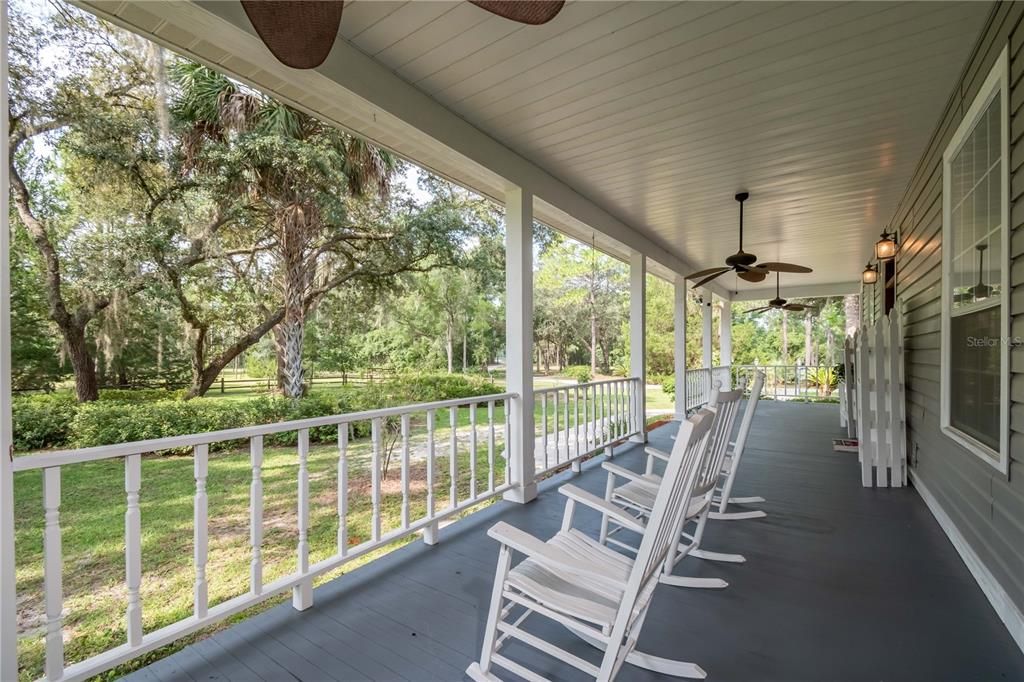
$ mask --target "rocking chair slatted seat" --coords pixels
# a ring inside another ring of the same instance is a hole
[[[501,544],[480,659],[466,670],[472,680],[499,680],[493,668],[501,668],[531,682],[542,682],[546,678],[500,652],[510,637],[575,667],[602,682],[611,681],[626,662],[671,675],[701,679],[707,676],[697,665],[648,655],[635,649],[659,576],[670,557],[679,534],[682,515],[700,473],[708,464],[709,441],[714,415],[709,411],[702,411],[681,425],[678,439],[669,458],[661,487],[644,524],[600,497],[568,484],[560,489],[567,499],[562,529],[546,543],[502,521],[488,531]],[[575,508],[581,503],[644,535],[634,560],[603,545],[573,527]],[[522,628],[524,622],[533,614],[548,618],[604,652],[598,666]],[[512,568],[512,552],[524,554],[527,558]]]
[[[691,555],[703,559],[739,563],[745,562],[744,556],[702,550],[700,546],[729,444],[729,440],[742,395],[742,390],[722,392],[717,381],[708,408],[715,415],[710,437],[709,454],[698,475],[691,498],[681,516],[680,532],[672,560],[666,563],[662,582],[678,586],[701,588],[724,588],[729,584],[718,578],[697,578],[671,575],[672,569],[685,557]],[[639,474],[606,461],[602,466],[609,472],[605,500],[629,511],[636,521],[643,522],[650,512],[662,481],[661,477],[651,473]],[[616,537],[622,530],[632,530],[619,523],[616,518],[606,514],[602,519],[600,544],[613,544],[633,553],[638,547]],[[649,460],[648,473],[653,467],[649,458],[667,459],[666,454],[653,448],[647,448]],[[625,484],[616,485],[618,479],[625,479]],[[686,531],[690,524],[695,525],[692,531]]]

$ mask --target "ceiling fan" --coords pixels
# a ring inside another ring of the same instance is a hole
[[[801,265],[779,262],[768,262],[756,264],[757,256],[743,251],[743,204],[749,197],[749,192],[741,192],[735,195],[736,201],[740,203],[739,238],[739,248],[736,253],[726,258],[724,266],[711,268],[697,272],[686,277],[691,280],[700,279],[692,288],[697,288],[730,271],[735,271],[741,279],[750,282],[762,282],[770,272],[811,273],[812,269]]]
[[[299,69],[312,69],[323,63],[332,48],[338,33],[344,6],[343,0],[241,0],[241,4],[260,38],[276,58],[285,65]],[[552,20],[562,9],[565,0],[469,0],[472,4],[506,19],[530,25],[540,25]]]
[[[788,303],[786,299],[782,299],[779,292],[779,277],[781,277],[776,270],[776,297],[768,302],[768,305],[747,311],[749,314],[758,315],[769,310],[778,309],[794,312],[813,309],[811,307],[800,304]]]
[[[979,278],[977,283],[961,293],[955,294],[954,298],[955,302],[960,303],[979,301],[983,301],[989,298],[993,292],[993,287],[984,283],[984,262],[983,258],[985,250],[988,248],[988,244],[979,244],[974,247],[979,252]]]

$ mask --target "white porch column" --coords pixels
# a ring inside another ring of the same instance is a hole
[[[702,366],[708,368],[712,367],[713,358],[712,347],[712,304],[713,296],[710,291],[706,290],[702,292]]]
[[[675,419],[682,420],[686,415],[686,329],[687,301],[688,297],[686,280],[678,275],[674,284],[674,361],[675,383]]]
[[[722,304],[719,329],[720,349],[720,366],[731,367],[732,361],[731,324],[732,323],[731,300],[722,300]],[[731,381],[727,379],[728,383],[724,388],[731,391]],[[729,375],[731,378],[731,371]]]
[[[16,622],[14,540],[13,472],[11,458],[13,446],[11,403],[11,337],[10,304],[11,298],[10,275],[9,184],[8,174],[4,172],[0,181],[0,680],[18,680]],[[8,14],[7,1],[0,3],[0,100],[4,112],[8,112]],[[9,155],[9,123],[7,114],[0,117],[0,154],[6,162]]]
[[[645,420],[646,416],[646,342],[645,338],[646,328],[646,256],[642,253],[632,250],[630,258],[630,376],[640,378],[640,384],[634,396],[632,411],[635,416],[640,434],[630,438],[632,442],[646,442]]]
[[[506,362],[507,390],[520,396],[511,402],[510,414],[506,415],[509,425],[509,441],[506,445],[510,479],[517,487],[505,493],[505,499],[521,503],[529,502],[537,496],[534,453],[535,442],[533,376],[533,195],[519,187],[506,190]]]

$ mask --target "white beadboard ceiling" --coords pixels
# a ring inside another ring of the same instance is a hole
[[[991,7],[991,3],[865,2],[835,3],[569,2],[554,22],[535,28],[504,20],[466,2],[349,0],[344,9],[341,38],[449,110],[562,181],[669,252],[701,269],[717,265],[737,249],[735,191],[748,189],[745,248],[763,260],[786,260],[813,266],[814,274],[783,276],[783,286],[857,281],[875,240],[901,197]],[[337,78],[345,65],[329,59],[318,71]],[[753,288],[729,274],[721,282],[734,291]],[[222,17],[228,15],[214,3],[200,3]]]

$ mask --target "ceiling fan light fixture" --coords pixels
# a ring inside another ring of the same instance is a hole
[[[878,278],[878,269],[869,262],[862,273],[862,282],[865,284],[873,284],[877,282]]]

